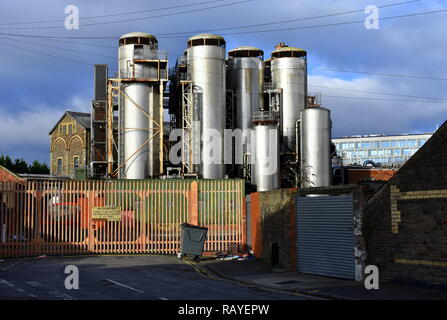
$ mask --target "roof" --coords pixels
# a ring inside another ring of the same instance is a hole
[[[348,139],[350,140],[355,139],[368,138],[366,139],[381,138],[392,138],[390,137],[404,138],[414,136],[429,136],[433,135],[433,132],[429,133],[416,133],[396,134],[380,134],[362,135],[344,136],[331,139],[333,140],[337,140]]]
[[[69,115],[75,120],[82,126],[86,129],[90,131],[91,123],[90,119],[92,114],[88,113],[71,111],[65,111],[63,115],[55,125],[50,131],[49,134],[51,134],[57,127],[62,121],[66,115]]]
[[[241,46],[228,51],[229,56],[231,56],[239,52],[255,52],[260,55],[263,55],[263,50],[260,49],[255,47],[249,46]]]
[[[152,38],[156,38],[155,36],[144,32],[130,32],[132,33],[127,33],[121,36],[120,39],[122,39],[132,37],[139,37]]]
[[[0,181],[3,182],[8,181],[12,181],[23,180],[23,178],[9,170],[5,167],[1,165],[0,166]]]
[[[230,52],[243,51],[259,51],[263,52],[264,51],[260,49],[255,47],[249,46],[242,46],[235,48],[228,51],[230,54]]]
[[[22,179],[31,180],[71,180],[71,178],[67,176],[57,176],[49,174],[19,174],[19,175]]]
[[[304,56],[307,54],[306,50],[300,48],[294,47],[285,46],[278,49],[275,49],[272,53],[272,58],[275,54],[279,54],[285,52],[297,52]]]
[[[223,40],[225,39],[221,36],[209,33],[201,33],[203,34],[198,34],[193,36],[188,39],[188,41],[200,39],[210,39]]]

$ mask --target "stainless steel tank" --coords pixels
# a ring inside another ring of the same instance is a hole
[[[278,121],[277,116],[271,112],[258,112],[253,114],[253,124],[254,144],[252,147],[252,184],[256,185],[258,191],[268,191],[280,188],[279,171],[280,155]]]
[[[237,151],[239,147],[242,152],[247,152],[247,145],[249,142],[252,125],[252,114],[259,111],[263,104],[264,69],[263,56],[263,51],[257,48],[244,46],[229,51],[228,68],[228,82],[227,87],[233,91],[235,95],[235,104],[236,128],[242,130],[242,138],[241,145],[235,147]]]
[[[124,127],[120,141],[122,154],[120,156],[120,163],[125,162],[119,178],[128,179],[144,179],[158,176],[160,172],[159,163],[159,138],[148,139],[156,133],[157,126],[147,117],[146,112],[158,123],[160,114],[159,107],[160,99],[158,82],[148,82],[144,80],[157,78],[157,69],[154,64],[140,63],[134,60],[154,60],[158,58],[158,44],[156,38],[150,34],[139,32],[134,32],[121,36],[119,44],[119,68],[118,77],[123,80],[121,84],[121,90],[125,93],[120,95],[120,126]]]
[[[301,184],[303,188],[326,186],[331,185],[331,128],[332,126],[329,109],[320,107],[305,108],[301,113],[300,136],[300,154]]]
[[[283,138],[283,143],[291,152],[295,152],[296,135],[295,126],[296,122],[300,117],[300,112],[305,108],[307,92],[307,54],[305,50],[286,46],[282,44],[276,50],[272,52],[271,70],[272,76],[272,82],[274,89],[282,89],[282,103],[280,119],[281,134]]]
[[[225,117],[225,60],[226,56],[225,45],[225,41],[221,36],[210,34],[199,34],[188,39],[187,60],[187,78],[192,82],[194,90],[194,109],[197,110],[201,128],[201,132],[204,133],[202,144],[213,148],[213,152],[208,152],[202,148],[201,159],[199,166],[199,175],[205,179],[220,179],[224,178],[224,141]],[[212,130],[215,134],[212,138],[208,134]],[[200,139],[200,137],[194,136],[194,140]],[[211,138],[213,141],[212,145],[209,144]]]

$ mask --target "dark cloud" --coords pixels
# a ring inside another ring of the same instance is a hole
[[[330,68],[403,74],[416,74],[446,77],[447,63],[445,57],[447,50],[444,33],[447,26],[446,13],[436,14],[381,22],[379,30],[367,30],[360,24],[266,33],[225,36],[229,48],[244,45],[252,45],[264,49],[268,58],[275,44],[281,41],[307,49],[309,56],[309,83],[327,87],[345,88],[345,91],[310,86],[310,92],[322,92],[324,105],[332,110],[334,136],[353,134],[420,132],[431,131],[447,117],[446,103],[417,103],[409,101],[390,101],[331,98],[330,95],[372,98],[415,100],[411,98],[365,93],[356,90],[395,93],[415,96],[447,98],[446,81],[384,77],[323,71]],[[0,152],[32,160],[48,161],[48,131],[64,111],[70,109],[88,111],[92,95],[92,68],[86,65],[62,60],[1,45],[3,43],[90,63],[109,63],[114,69],[116,49],[90,46],[85,44],[115,47],[117,40],[65,40],[24,39],[44,46],[7,40],[0,37],[0,58],[3,76],[0,80],[2,99],[0,103]],[[254,0],[245,4],[157,19],[88,27],[81,24],[80,30],[51,29],[45,30],[0,30],[0,32],[60,36],[117,36],[132,31],[143,31],[155,34],[211,29],[276,21],[360,9],[371,4],[381,5],[396,2],[391,0],[377,2],[353,0],[334,1],[324,0],[283,0],[275,2],[264,0]],[[0,6],[0,19],[2,23],[56,19],[65,19],[64,9],[66,5],[73,4],[79,7],[81,17],[180,5],[185,5],[184,1],[125,1],[49,0],[43,1],[23,0],[19,2],[3,2]],[[445,7],[444,1],[419,1],[412,4],[380,10],[381,17],[433,10]],[[350,15],[248,29],[253,30],[305,26],[363,19],[366,14],[356,13]],[[170,64],[175,63],[175,54],[181,54],[185,48],[186,37],[171,39],[159,37],[159,46],[171,53]],[[146,17],[167,12],[145,12],[131,17]],[[128,16],[93,20],[97,22],[128,19]],[[216,33],[233,33],[241,30],[228,30]],[[83,54],[76,51],[86,51],[96,55]],[[67,50],[54,49],[55,45]],[[107,56],[111,59],[94,55]]]

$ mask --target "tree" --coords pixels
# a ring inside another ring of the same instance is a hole
[[[13,171],[14,167],[13,163],[10,157],[8,156],[6,156],[6,157],[2,155],[0,158],[0,165],[4,166],[6,168],[11,171]]]
[[[32,174],[49,174],[50,172],[49,168],[48,167],[45,163],[40,163],[39,161],[35,160],[29,167],[29,173]]]
[[[12,172],[19,174],[24,174],[29,173],[29,169],[28,165],[26,161],[22,159],[15,159]]]
[[[41,163],[35,159],[32,164],[28,166],[27,162],[23,159],[15,159],[14,161],[8,156],[1,155],[0,158],[0,165],[17,174],[22,174],[26,173],[35,174],[50,174],[50,169],[46,163]]]

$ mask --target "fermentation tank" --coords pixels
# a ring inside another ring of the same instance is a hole
[[[228,68],[228,88],[234,91],[235,97],[235,106],[236,128],[242,130],[242,139],[240,146],[235,146],[235,151],[239,150],[243,153],[247,152],[247,146],[251,131],[252,125],[252,114],[259,111],[263,104],[264,69],[263,58],[263,51],[257,48],[244,46],[229,51]],[[240,157],[242,160],[242,153]]]
[[[296,122],[300,117],[300,112],[305,108],[307,92],[307,66],[306,51],[302,49],[286,46],[282,43],[276,50],[272,52],[271,70],[272,76],[272,82],[274,89],[282,89],[282,103],[280,119],[280,127],[283,143],[291,153],[295,151],[296,137],[296,129],[295,131]]]
[[[329,186],[331,183],[331,125],[330,110],[320,107],[305,108],[301,113],[300,138],[300,146],[301,154],[300,158],[301,174],[301,184],[303,188]]]
[[[252,151],[254,157],[252,167],[252,184],[256,185],[258,191],[267,191],[280,188],[279,173],[279,136],[277,115],[272,112],[267,112],[258,112],[253,114],[253,122],[254,146],[254,152]]]
[[[194,110],[197,111],[203,137],[201,155],[201,160],[199,166],[199,175],[205,179],[219,179],[224,178],[224,167],[223,162],[224,152],[223,137],[225,126],[225,60],[226,56],[225,47],[225,41],[221,36],[210,34],[199,34],[188,39],[187,60],[187,79],[192,82],[194,93]],[[198,145],[197,140],[201,138],[195,134],[194,138],[194,145]]]
[[[123,165],[120,177],[126,179],[144,179],[158,176],[160,171],[159,164],[159,139],[153,138],[157,128],[152,120],[148,118],[147,114],[151,115],[152,119],[158,122],[160,115],[160,90],[159,83],[155,81],[148,82],[147,79],[156,79],[158,70],[155,64],[145,63],[145,61],[158,59],[158,43],[156,38],[150,34],[139,32],[124,34],[119,41],[119,76],[121,83],[120,106],[119,123],[122,128],[120,138],[120,161]]]

